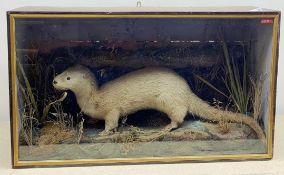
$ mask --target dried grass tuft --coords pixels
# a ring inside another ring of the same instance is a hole
[[[227,117],[222,114],[224,113],[219,113],[221,119],[218,123],[219,132],[222,134],[226,134],[230,132],[231,129],[230,122],[229,122],[224,119]],[[220,110],[224,110],[229,112],[228,109],[228,107],[230,103],[223,109],[222,104],[223,103],[215,99],[213,99],[213,104],[216,108]]]
[[[115,139],[114,141],[117,143],[130,143],[136,141],[138,136],[144,133],[144,132],[139,129],[138,127],[130,126],[128,130],[129,131],[124,132],[123,134],[119,134]]]
[[[261,98],[262,93],[262,89],[263,83],[267,76],[260,76],[259,80],[254,79],[253,77],[250,77],[250,79],[252,86],[252,99],[251,97],[253,108],[253,117],[258,123],[261,118],[262,112],[263,114],[263,109],[261,107],[263,102]]]
[[[125,155],[126,154],[130,151],[134,150],[135,147],[134,144],[137,143],[138,136],[143,133],[138,127],[130,126],[128,130],[123,134],[119,134],[114,140],[115,143],[122,143],[121,148],[122,146],[122,151]]]
[[[84,127],[84,123],[85,119],[83,117],[78,126],[78,132],[77,136],[78,134],[77,140],[77,144],[80,144],[81,139],[82,139]]]
[[[29,115],[24,111],[21,117],[21,121],[20,138],[21,139],[20,141],[28,145],[28,146],[32,146],[33,145],[35,140],[34,141],[34,136],[36,132],[38,124],[38,120],[37,119],[33,117],[34,112],[32,111],[31,110]]]
[[[226,134],[230,132],[230,123],[222,119],[220,122],[219,120],[218,127],[221,134]]]
[[[44,145],[54,144],[58,144],[70,139],[72,140],[76,138],[77,137],[77,133],[75,129],[68,127],[65,126],[58,122],[53,122],[55,123],[49,123],[44,126],[41,130],[41,132],[37,142],[39,146]]]

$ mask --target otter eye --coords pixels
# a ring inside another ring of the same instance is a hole
[[[68,77],[65,79],[69,80],[72,78]]]

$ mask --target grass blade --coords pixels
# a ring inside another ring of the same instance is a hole
[[[229,98],[226,94],[217,89],[216,87],[206,80],[200,76],[195,74],[194,75],[194,76],[207,85],[213,89],[217,92],[226,97]]]
[[[27,92],[27,94],[29,98],[33,108],[35,112],[35,115],[38,119],[40,115],[39,114],[37,104],[34,96],[32,90],[31,86],[27,77],[23,68],[21,64],[17,61],[17,66],[19,69],[24,79],[25,84]]]

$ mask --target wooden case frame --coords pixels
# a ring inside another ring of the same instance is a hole
[[[12,152],[12,164],[13,168],[33,167],[44,166],[60,166],[83,165],[121,164],[128,163],[132,164],[139,163],[165,163],[170,162],[201,161],[235,160],[252,160],[271,159],[273,155],[273,142],[275,114],[277,65],[278,59],[278,52],[280,12],[276,11],[230,11],[216,11],[212,12],[208,11],[197,11],[179,12],[178,10],[165,12],[161,11],[156,12],[148,11],[139,11],[129,12],[125,11],[119,12],[119,10],[111,13],[98,11],[73,11],[68,9],[63,11],[42,11],[38,10],[32,11],[18,10],[7,12],[8,30],[9,60],[10,103],[11,136]],[[184,156],[162,157],[125,158],[99,159],[58,160],[25,161],[19,160],[18,139],[18,132],[17,101],[18,103],[16,84],[16,57],[15,34],[15,20],[21,18],[98,18],[103,18],[266,18],[273,19],[273,34],[272,38],[273,42],[271,59],[272,58],[271,74],[269,103],[269,119],[267,141],[267,153],[263,154],[224,155],[196,156]]]

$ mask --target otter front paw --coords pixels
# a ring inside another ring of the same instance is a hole
[[[102,136],[107,136],[112,134],[114,132],[107,130],[105,130],[101,132],[97,135]]]

